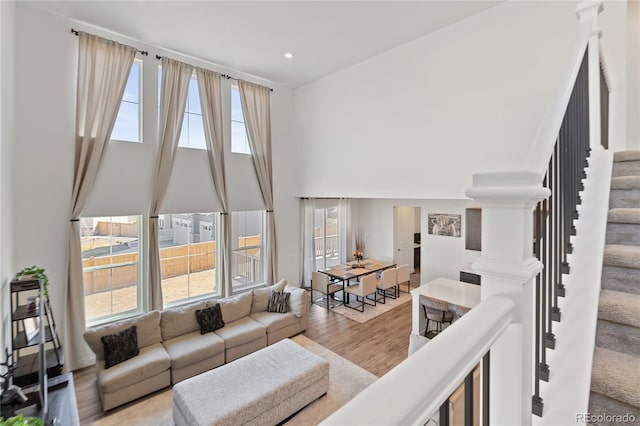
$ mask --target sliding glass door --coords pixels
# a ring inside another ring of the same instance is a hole
[[[340,232],[338,206],[335,205],[322,208],[316,208],[314,212],[314,244],[315,266],[315,270],[325,269],[340,263]]]

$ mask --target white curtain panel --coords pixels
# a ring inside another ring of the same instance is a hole
[[[270,89],[250,82],[238,80],[241,101],[254,167],[265,205],[267,210],[266,255],[267,270],[266,281],[269,286],[276,281],[277,273],[277,252],[273,198],[270,110]]]
[[[315,199],[301,199],[301,221],[302,251],[301,286],[311,286],[311,280],[312,272],[316,270],[315,257],[315,232],[314,223],[315,203]]]
[[[161,281],[161,273],[160,256],[158,242],[158,214],[166,193],[178,146],[186,105],[189,84],[193,71],[193,66],[164,57],[162,57],[162,77],[160,101],[159,132],[159,149],[151,193],[149,228],[149,284],[151,309],[162,309],[163,303]]]
[[[340,245],[340,263],[344,263],[351,260],[352,249],[351,208],[351,199],[338,199],[338,205]]]
[[[85,318],[84,293],[79,218],[93,186],[111,136],[132,64],[136,53],[136,49],[80,31],[77,91],[75,153],[73,187],[70,206],[71,218],[68,234],[69,245],[66,296],[66,308],[64,312],[64,329],[65,369],[71,371],[90,365],[94,360],[94,356],[84,340]]]
[[[228,214],[228,198],[225,177],[225,170],[223,136],[223,127],[221,75],[215,72],[198,68],[196,72],[198,84],[209,164],[215,190],[221,207],[218,237],[216,247],[220,254],[220,264],[215,267],[222,282],[218,284],[225,288],[224,294],[230,295],[232,290],[230,268],[231,226]]]

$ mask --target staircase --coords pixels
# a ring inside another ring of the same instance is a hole
[[[611,185],[610,200],[602,275],[602,289],[600,294],[594,354],[593,358],[589,412],[593,416],[590,425],[605,425],[620,424],[621,420],[610,416],[634,415],[636,421],[640,421],[640,151],[623,151],[615,153]]]

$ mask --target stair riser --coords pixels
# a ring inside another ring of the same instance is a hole
[[[618,291],[635,294],[640,294],[640,276],[637,269],[625,268],[610,266],[604,266],[602,273],[602,288],[605,289]]]
[[[640,246],[640,224],[628,224],[610,223],[607,225],[606,240],[606,244],[619,244]]]
[[[627,161],[623,162],[617,162],[613,164],[613,170],[612,177],[627,176],[634,176],[640,175],[640,161]]]
[[[615,351],[624,353],[638,357],[640,357],[640,329],[631,325],[620,324],[600,319],[597,321],[596,342],[596,346]]]
[[[622,415],[627,414],[634,416],[636,420],[640,419],[640,408],[629,405],[595,392],[591,392],[589,400],[589,407],[588,412],[594,417],[598,416],[620,414]],[[593,421],[588,424],[591,426],[611,426],[612,424],[610,420],[605,421],[604,417],[602,422]],[[580,424],[577,421],[576,424]]]
[[[610,208],[640,208],[640,190],[637,189],[625,190],[612,189],[610,195]]]

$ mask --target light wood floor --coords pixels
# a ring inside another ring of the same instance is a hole
[[[411,303],[410,301],[363,324],[354,321],[316,305],[311,306],[308,330],[302,334],[379,377],[383,375],[407,357],[407,353],[411,328]],[[89,367],[73,373],[80,421],[82,425],[88,425],[104,416],[96,389],[94,367]],[[419,274],[412,274],[411,281],[413,287],[419,285]],[[134,405],[135,401],[122,407]]]

